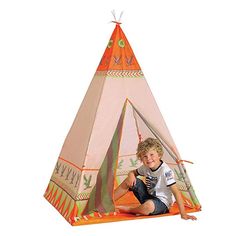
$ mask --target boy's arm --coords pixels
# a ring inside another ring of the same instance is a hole
[[[131,170],[128,174],[128,177],[135,177],[136,178],[139,174],[137,170],[138,169],[133,169],[135,170]]]
[[[181,218],[186,220],[190,219],[194,220],[198,219],[194,216],[190,215],[188,215],[185,211],[183,200],[180,192],[178,189],[176,184],[174,184],[170,186],[172,192],[175,198],[178,205],[181,216]]]
[[[131,187],[135,185],[136,183],[136,176],[138,176],[139,175],[136,169],[134,170],[133,170],[128,173],[128,177],[126,182],[129,187]]]

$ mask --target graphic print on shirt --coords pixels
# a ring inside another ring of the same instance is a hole
[[[156,195],[155,186],[156,186],[158,182],[158,178],[156,177],[155,177],[148,175],[146,178],[146,184],[149,194],[153,195],[154,196]]]
[[[170,171],[166,172],[165,174],[167,181],[173,178],[171,169]]]
[[[166,182],[167,186],[172,185],[174,183],[176,183],[174,176],[174,174],[172,170],[167,171],[169,172],[165,172]]]

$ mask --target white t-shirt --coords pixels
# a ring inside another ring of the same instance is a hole
[[[162,161],[159,167],[155,170],[151,170],[151,169],[143,165],[136,170],[139,175],[147,177],[146,178],[146,183],[147,189],[149,194],[158,198],[169,208],[171,206],[172,202],[172,193],[170,188],[168,187],[176,183],[174,176],[174,173],[167,164]]]

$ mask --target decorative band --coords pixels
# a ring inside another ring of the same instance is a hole
[[[119,77],[126,78],[144,78],[144,75],[142,71],[140,70],[109,70],[107,71],[96,71],[95,75],[100,76],[107,76],[109,79],[109,77],[114,78],[121,78]]]

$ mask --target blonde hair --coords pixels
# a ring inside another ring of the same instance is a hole
[[[136,154],[139,159],[141,159],[141,157],[147,153],[150,149],[154,148],[156,150],[160,157],[162,157],[164,152],[162,146],[158,140],[153,138],[147,138],[147,139],[139,143],[137,148],[137,152]]]

